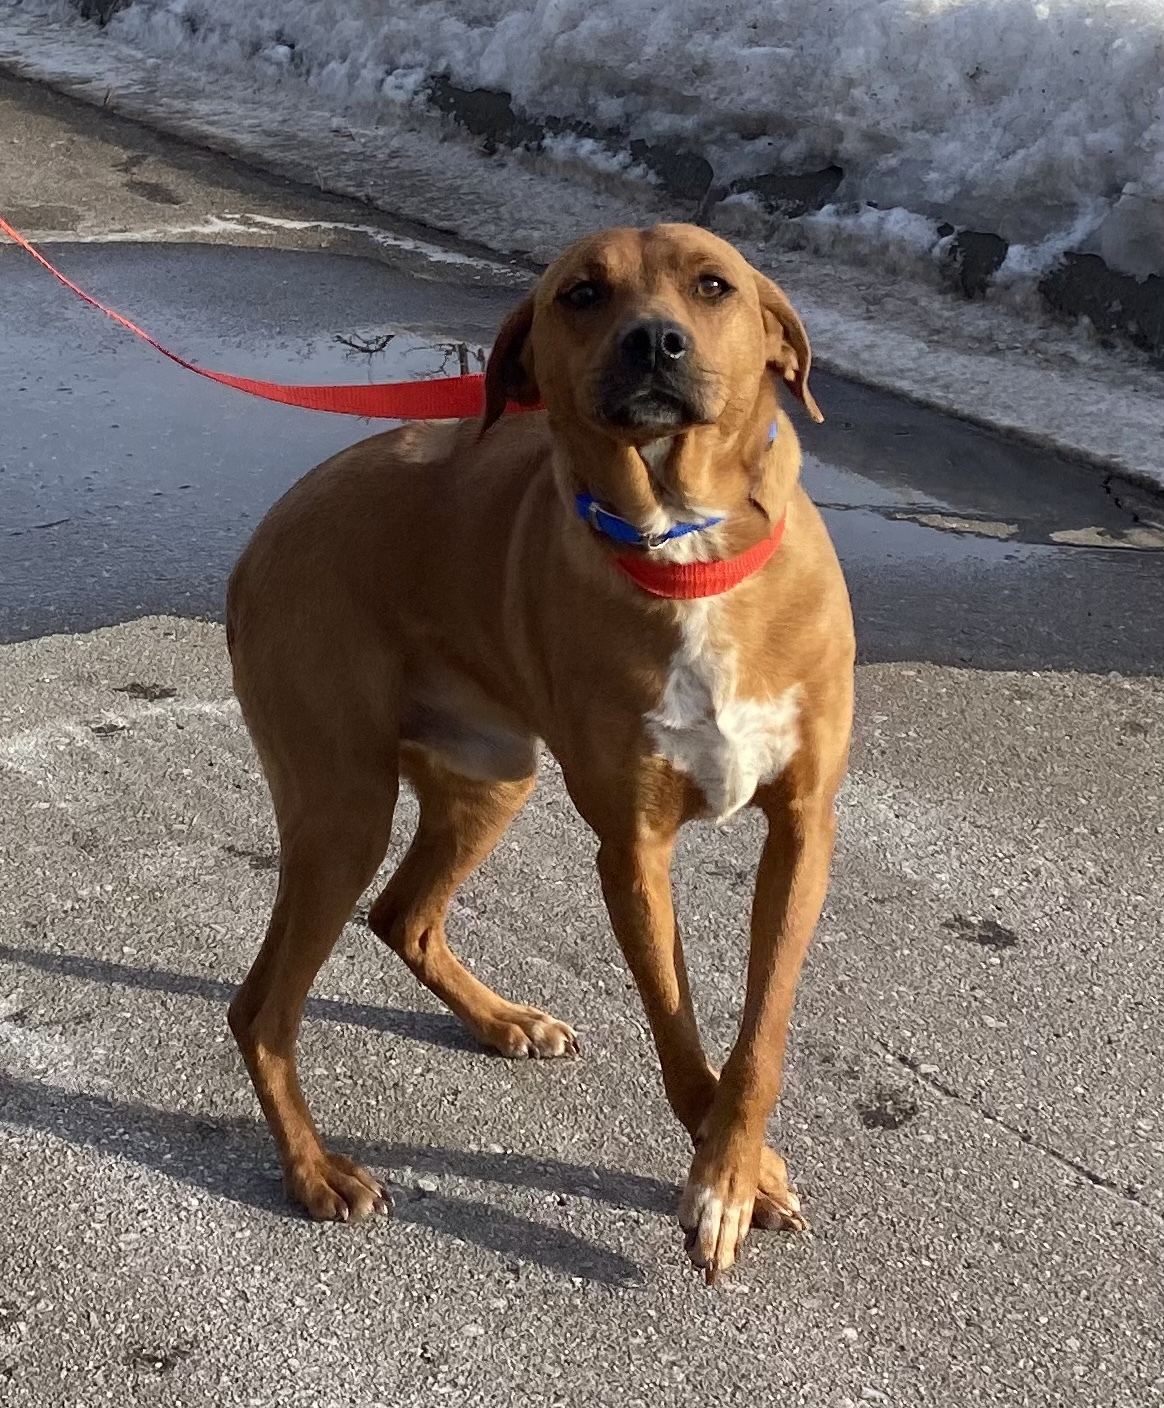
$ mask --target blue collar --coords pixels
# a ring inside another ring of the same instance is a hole
[[[631,522],[603,508],[593,496],[587,493],[580,493],[574,498],[578,515],[593,529],[615,542],[639,546],[651,549],[684,536],[707,529],[722,522],[722,516],[716,516],[698,521],[677,523],[661,533],[643,533]]]
[[[723,522],[724,515],[712,516],[698,521],[677,523],[661,533],[644,533],[631,522],[605,508],[591,494],[583,492],[575,496],[576,510],[580,518],[596,531],[613,541],[651,549],[693,533],[704,531]],[[779,425],[773,420],[769,431],[768,446],[775,441]]]

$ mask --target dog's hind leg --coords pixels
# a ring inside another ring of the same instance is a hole
[[[410,751],[406,771],[421,804],[418,828],[407,854],[369,913],[369,924],[378,937],[399,954],[419,980],[439,997],[483,1044],[511,1057],[552,1057],[578,1054],[577,1038],[573,1029],[534,1008],[508,1002],[463,968],[449,947],[445,935],[446,910],[457,888],[490,853],[533,789],[534,777],[513,781],[480,782],[455,772],[417,750]]]
[[[349,1158],[329,1153],[322,1144],[299,1085],[294,1050],[305,1001],[318,971],[331,951],[360,894],[372,880],[387,848],[398,782],[387,770],[367,765],[357,783],[350,774],[345,787],[323,785],[323,772],[313,767],[314,787],[299,774],[291,787],[272,786],[280,829],[281,859],[278,891],[264,944],[230,1007],[229,1019],[277,1146],[287,1192],[316,1219],[354,1220],[389,1207],[387,1196],[372,1176]]]

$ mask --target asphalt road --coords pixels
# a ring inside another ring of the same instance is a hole
[[[818,381],[826,426],[803,427],[809,484],[826,509],[852,587],[861,643],[857,738],[831,898],[800,989],[785,1102],[776,1127],[815,1226],[808,1238],[753,1235],[741,1266],[711,1291],[688,1268],[673,1217],[687,1152],[663,1101],[653,1049],[598,900],[591,843],[549,766],[535,800],[457,905],[455,940],[478,973],[581,1027],[582,1061],[517,1065],[481,1054],[356,917],[318,984],[301,1044],[304,1078],[329,1139],[393,1180],[398,1215],[388,1224],[317,1228],[284,1206],[268,1138],[224,1023],[225,1004],[261,937],[277,864],[266,795],[230,694],[219,612],[224,573],[259,513],[296,476],[362,427],[241,399],[164,363],[63,293],[12,248],[0,252],[0,902],[0,1403],[7,1405],[551,1405],[892,1404],[1142,1408],[1164,1400],[1164,973],[1158,924],[1164,893],[1164,569],[1156,506],[1095,474],[831,378]],[[254,249],[253,224],[210,243],[53,245],[66,271],[193,357],[233,371],[306,381],[438,370],[445,342],[484,346],[522,276],[417,231],[387,231],[348,258],[309,247],[317,236],[280,227],[289,250]],[[181,196],[160,223],[243,212],[356,224],[363,214],[288,188],[20,88],[0,88],[0,129],[23,133],[0,157],[0,194],[37,175],[40,206],[85,212],[75,234],[142,233],[141,215],[110,193],[130,176]],[[717,1056],[730,1045],[740,1001],[755,820],[691,830],[676,865],[676,887],[704,1035]],[[393,856],[404,848],[413,812],[403,802]],[[383,353],[349,345],[393,333]]]

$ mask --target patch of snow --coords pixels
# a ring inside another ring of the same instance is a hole
[[[996,281],[1001,287],[1037,278],[1058,262],[1067,251],[1085,247],[1089,239],[1104,224],[1104,203],[1094,199],[1084,206],[1070,225],[1034,243],[1024,244],[1016,243],[1009,246],[1005,260],[996,275]]]
[[[819,211],[806,214],[799,222],[807,236],[806,245],[816,254],[859,260],[864,253],[875,251],[880,267],[904,272],[913,270],[919,258],[934,261],[938,253],[949,241],[939,233],[937,222],[900,207],[882,209],[866,206],[853,210],[833,202]]]
[[[136,0],[110,18],[107,35],[149,56],[182,60],[214,79],[231,72],[258,86],[283,86],[311,93],[333,110],[373,125],[416,97],[426,77],[442,74],[461,86],[506,90],[523,113],[578,120],[652,139],[678,139],[709,155],[721,180],[760,170],[812,171],[834,163],[846,172],[839,201],[897,207],[994,232],[1023,247],[1022,268],[1039,274],[1083,228],[1113,267],[1138,275],[1164,272],[1164,9],[1158,0],[837,0],[732,0],[430,0],[423,4],[360,0]],[[22,9],[80,22],[64,0],[24,0]],[[610,158],[593,142],[588,155],[601,164]]]
[[[236,222],[239,229],[250,229],[255,227],[293,231],[339,231],[361,235],[375,244],[418,255],[433,263],[441,263],[477,269],[485,269],[503,276],[511,272],[506,265],[466,254],[425,241],[404,236],[373,226],[348,222],[313,220],[303,220],[257,214],[241,214],[227,218]]]
[[[642,181],[648,184],[658,184],[657,176],[641,164],[634,162],[629,153],[613,150],[593,138],[582,136],[569,132],[547,134],[541,144],[542,152],[559,162],[564,169],[575,163],[586,166],[589,171]]]

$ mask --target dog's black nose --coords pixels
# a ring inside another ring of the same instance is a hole
[[[690,334],[680,324],[661,320],[638,322],[626,331],[621,342],[622,357],[627,364],[637,369],[652,370],[658,365],[679,362],[691,348]]]

